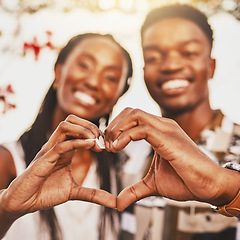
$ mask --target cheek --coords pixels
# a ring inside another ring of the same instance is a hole
[[[154,81],[157,76],[158,76],[157,72],[158,72],[156,68],[156,67],[151,66],[148,66],[144,67],[144,78],[146,82]]]
[[[106,110],[108,112],[110,112],[118,100],[122,92],[122,90],[119,94],[119,88],[117,87],[112,87],[114,86],[110,87],[109,85],[107,86],[105,86],[103,92],[103,99],[104,99],[102,107],[103,106]]]
[[[119,91],[120,91],[119,87],[117,86],[112,86],[108,84],[106,84],[102,86],[104,96],[106,103],[107,101],[110,105],[112,102],[116,102],[116,99],[118,99],[120,95]]]
[[[198,80],[197,81],[198,88],[206,88],[208,85],[208,81],[210,77],[210,76],[207,66],[203,66],[203,67],[197,69],[196,76]]]
[[[146,70],[145,72],[144,70],[144,78],[145,84],[148,90],[151,95],[154,95],[155,91],[159,91],[156,88],[156,84],[155,84],[157,80],[156,80],[158,75],[152,71],[150,71]]]
[[[205,58],[202,58],[202,59],[198,61],[195,64],[194,62],[193,68],[194,68],[197,75],[197,77],[204,79],[206,79],[210,78],[211,72],[209,63],[209,59]]]

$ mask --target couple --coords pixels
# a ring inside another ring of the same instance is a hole
[[[238,172],[220,167],[212,159],[220,163],[239,158],[229,150],[237,143],[236,125],[232,123],[219,111],[210,108],[208,90],[208,80],[214,76],[215,60],[211,58],[212,39],[212,31],[205,16],[196,9],[185,5],[171,5],[151,11],[146,18],[141,30],[144,64],[144,78],[150,94],[160,107],[163,117],[155,116],[137,109],[125,109],[109,123],[110,114],[117,101],[128,90],[132,73],[132,63],[128,52],[109,35],[83,34],[72,38],[59,54],[55,66],[55,78],[44,100],[38,115],[31,128],[23,134],[17,142],[3,144],[0,150],[1,159],[0,164],[0,236],[9,239],[52,239],[116,239],[121,235],[119,213],[115,208],[122,211],[137,200],[150,196],[161,196],[179,201],[196,200],[219,206],[229,203],[238,193],[240,183]],[[143,139],[153,147],[154,153],[149,171],[142,181],[122,191],[118,171],[127,160],[123,151],[129,142]],[[226,142],[221,148],[208,148],[207,140],[209,131],[216,137],[224,135]],[[234,239],[236,222],[234,217],[224,228],[229,236],[225,239]],[[232,132],[224,131],[226,124],[232,126]],[[202,234],[187,233],[190,239]],[[196,143],[201,146],[204,151],[200,150]]]

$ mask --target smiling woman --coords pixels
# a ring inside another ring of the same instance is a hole
[[[81,44],[75,47],[75,51],[68,56],[63,64],[57,62],[55,69],[55,76],[54,88],[57,89],[58,99],[60,103],[55,110],[59,113],[66,116],[70,112],[74,114],[79,115],[89,120],[95,120],[102,116],[108,114],[115,104],[123,91],[126,80],[126,77],[128,73],[127,62],[121,49],[118,45],[112,44],[112,40],[104,37],[97,37],[93,37],[82,40]],[[118,61],[119,57],[123,61]]]
[[[91,33],[74,36],[60,52],[55,65],[55,79],[46,95],[36,119],[30,129],[25,132],[17,142],[5,144],[0,148],[1,159],[0,164],[0,189],[6,189],[12,180],[24,172],[26,166],[30,165],[30,173],[34,173],[30,163],[41,149],[42,153],[37,155],[45,157],[46,152],[46,159],[53,159],[56,154],[59,161],[53,173],[48,174],[44,182],[40,184],[29,199],[23,199],[16,191],[6,190],[10,196],[12,193],[25,204],[13,203],[12,209],[18,209],[10,211],[10,215],[20,216],[37,210],[41,211],[23,217],[14,223],[6,235],[6,239],[32,239],[40,233],[40,239],[59,239],[70,240],[82,238],[91,239],[117,239],[119,231],[119,217],[116,211],[108,208],[85,202],[65,202],[70,199],[79,199],[99,203],[99,195],[106,194],[106,202],[102,204],[108,207],[114,207],[114,198],[101,191],[83,190],[82,186],[95,189],[100,188],[116,195],[119,191],[119,183],[116,172],[118,166],[119,154],[110,153],[104,150],[101,144],[102,134],[98,127],[103,122],[107,123],[113,107],[121,95],[125,93],[129,87],[129,81],[132,76],[132,62],[128,52],[117,43],[111,35],[103,35]],[[0,217],[0,236],[4,235],[5,231],[9,226],[5,220],[2,222]],[[53,189],[41,198],[45,191],[43,186],[49,186]],[[25,178],[34,180],[36,176]],[[79,189],[74,197],[74,189]],[[44,164],[44,173],[48,168]],[[23,197],[29,197],[29,191]],[[35,199],[34,204],[29,200]],[[27,184],[34,184],[27,180]],[[76,152],[70,151],[77,148]],[[54,207],[61,203],[65,204]],[[73,148],[69,146],[73,143]],[[59,189],[56,193],[54,189]],[[37,176],[41,175],[38,171]]]

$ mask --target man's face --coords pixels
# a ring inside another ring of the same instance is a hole
[[[213,77],[215,66],[215,60],[211,58],[211,48],[210,43],[207,37],[200,27],[192,21],[182,18],[169,18],[158,21],[146,29],[142,37],[142,44],[144,60],[144,77],[146,85],[151,96],[158,104],[163,112],[170,114],[179,114],[191,110],[205,100],[208,101],[208,80]]]

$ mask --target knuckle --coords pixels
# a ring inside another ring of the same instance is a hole
[[[88,136],[91,132],[88,130],[90,129],[82,128],[81,132],[82,131],[80,135],[80,136],[84,137],[88,137]]]
[[[93,189],[90,196],[90,201],[93,202],[96,195],[96,189]]]
[[[71,122],[76,119],[76,116],[73,114],[69,114],[71,115],[68,115],[65,121],[67,121]]]
[[[90,123],[89,127],[90,131],[95,132],[95,131],[99,131],[97,126],[91,123]]]
[[[66,131],[68,124],[66,121],[61,121],[58,126],[58,129],[61,131]]]
[[[135,190],[134,186],[131,186],[129,189],[131,193],[136,197],[134,198],[138,198],[138,196]]]
[[[136,108],[132,110],[131,113],[132,117],[138,122],[140,122],[140,120],[142,116],[143,111],[137,108]]]
[[[53,151],[57,153],[61,154],[61,144],[60,143],[56,143],[53,148]]]
[[[132,109],[131,113],[134,115],[138,116],[138,115],[143,111],[138,108],[134,108],[136,109]]]
[[[151,127],[147,124],[142,124],[141,127],[144,131],[145,132],[147,132],[151,130]]]
[[[175,125],[176,126],[177,125],[176,121],[170,118],[164,118],[164,119],[166,122],[167,123],[174,126]]]
[[[125,107],[123,111],[126,112],[128,112],[132,110],[134,108],[129,107]]]

